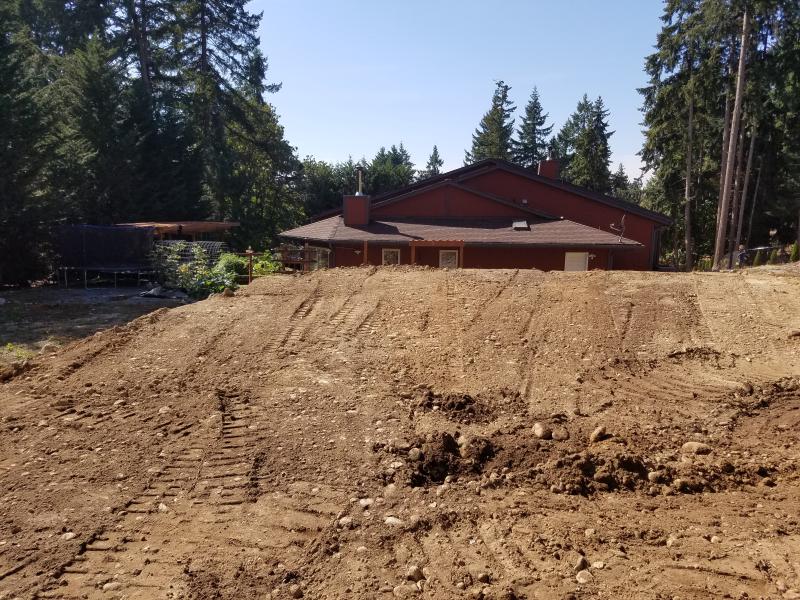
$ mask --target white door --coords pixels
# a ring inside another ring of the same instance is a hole
[[[588,270],[588,252],[565,252],[565,264],[564,271],[584,271]]]
[[[458,250],[439,250],[439,268],[449,268],[453,269],[458,268]]]

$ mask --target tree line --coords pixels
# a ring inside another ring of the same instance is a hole
[[[103,224],[141,220],[219,219],[240,221],[232,243],[262,248],[276,240],[276,234],[317,213],[340,206],[342,195],[357,188],[354,159],[332,163],[296,155],[267,97],[281,87],[267,78],[268,60],[260,51],[257,30],[262,16],[247,11],[247,0],[8,0],[0,8],[0,283],[16,283],[47,274],[59,225],[77,222]],[[647,178],[629,178],[622,167],[611,170],[609,112],[601,97],[583,96],[557,132],[534,87],[518,119],[507,83],[498,81],[465,155],[465,164],[496,157],[533,170],[548,156],[559,159],[561,179],[669,214],[676,223],[666,234],[666,259],[689,270],[701,256],[713,255],[717,268],[726,265],[739,246],[793,238],[800,229],[800,6],[795,0],[667,0],[654,52],[643,61],[649,82],[641,90],[645,142],[641,152]],[[417,169],[403,143],[380,148],[372,158],[358,161],[365,169],[365,193],[376,195],[439,174],[444,163],[435,145],[424,167]]]

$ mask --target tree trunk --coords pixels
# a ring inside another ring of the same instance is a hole
[[[734,107],[732,117],[726,169],[725,173],[720,211],[720,216],[717,225],[714,253],[713,268],[716,272],[720,269],[725,246],[727,218],[728,214],[733,171],[733,162],[739,133],[742,99],[744,91],[745,63],[750,22],[748,13],[746,8],[743,17],[742,32]]]
[[[753,195],[753,202],[752,200],[750,215],[748,223],[748,230],[746,238],[745,246],[748,247],[750,246],[751,237],[753,220],[760,186],[761,176],[763,168],[763,157],[761,158],[759,168]]]
[[[736,164],[736,168],[732,193],[727,245],[727,262],[728,268],[733,268],[734,240],[737,223],[736,219],[739,211],[740,194],[744,168],[744,154],[745,136],[743,131],[740,135],[737,149]]]
[[[742,237],[743,223],[750,177],[751,173],[757,129],[754,125],[751,132],[750,144],[748,152],[747,163],[741,193],[741,197],[739,205],[735,241],[733,248],[738,249],[741,243]],[[733,251],[731,254],[731,262],[733,259]]]
[[[684,198],[685,202],[684,209],[684,220],[685,270],[690,273],[693,268],[692,214],[691,203],[691,182],[692,160],[693,128],[694,95],[693,92],[693,81],[691,71],[691,59],[687,57],[687,65],[689,72],[689,100],[687,134],[686,166]]]
[[[133,36],[136,45],[140,71],[142,81],[148,100],[152,99],[152,83],[150,73],[151,63],[152,65],[147,29],[147,0],[140,0],[141,15],[137,15],[135,0],[127,0],[126,6]]]
[[[718,196],[717,213],[715,225],[719,223],[722,205],[723,192],[724,182],[727,164],[728,150],[730,135],[730,126],[732,106],[732,97],[730,85],[726,83],[725,102],[725,109],[723,121],[723,134],[720,167],[720,180]],[[728,76],[730,77],[732,70],[729,63]],[[733,43],[732,45],[731,54],[733,51]]]

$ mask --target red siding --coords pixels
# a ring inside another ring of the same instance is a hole
[[[479,190],[513,200],[527,199],[529,207],[554,216],[558,216],[607,231],[614,232],[609,226],[612,223],[619,224],[623,214],[626,214],[624,237],[643,243],[644,248],[618,253],[614,259],[614,269],[627,269],[648,270],[652,268],[651,257],[653,242],[653,233],[657,223],[638,215],[626,213],[623,209],[606,205],[526,178],[506,171],[497,170],[477,175],[464,181],[464,184]]]
[[[464,247],[464,268],[504,268],[537,269],[545,271],[556,270],[563,270],[566,250],[557,248],[535,248],[484,246]],[[362,264],[362,255],[354,252],[363,250],[363,246],[335,246],[333,267],[357,266]],[[382,248],[401,248],[401,264],[410,264],[410,246],[376,245],[368,245],[369,264],[374,265],[382,265]],[[439,249],[457,249],[459,248],[418,247],[416,251],[416,265],[439,267]],[[607,269],[609,260],[609,249],[568,249],[576,252],[585,251],[590,253],[589,269]],[[613,258],[614,266],[623,253],[619,251]]]
[[[528,213],[455,187],[444,186],[380,207],[375,207],[372,212],[373,218],[388,217],[450,218],[505,217],[525,217]]]

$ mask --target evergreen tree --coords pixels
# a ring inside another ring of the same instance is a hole
[[[41,274],[48,230],[48,216],[52,208],[51,197],[42,178],[49,156],[49,123],[37,93],[42,85],[35,67],[36,51],[25,38],[24,30],[14,3],[0,3],[0,117],[0,284],[24,283],[28,277]]]
[[[407,186],[413,182],[415,173],[413,164],[409,154],[402,143],[398,146],[393,145],[388,151],[382,146],[366,169],[366,192],[372,195],[377,195]]]
[[[558,159],[560,163],[562,173],[566,172],[574,155],[578,139],[580,132],[588,128],[592,117],[593,105],[585,93],[582,98],[578,103],[575,110],[570,116],[554,138],[551,139],[549,149],[553,157]]]
[[[122,66],[114,60],[113,51],[105,46],[98,35],[87,40],[85,48],[76,50],[63,61],[62,78],[54,85],[58,102],[53,108],[63,115],[58,127],[59,145],[56,158],[52,166],[57,193],[63,199],[72,220],[101,224],[110,224],[124,219],[132,210],[131,193],[135,187],[130,166],[132,161],[131,151],[135,148],[135,136],[123,126],[127,118],[127,89]]]
[[[536,169],[539,162],[547,158],[548,139],[552,132],[553,125],[545,126],[548,116],[543,110],[539,97],[538,89],[534,87],[529,100],[525,108],[525,113],[517,133],[517,139],[513,144],[513,159],[515,163],[527,168]]]
[[[465,153],[465,166],[488,158],[508,160],[512,159],[512,138],[514,130],[514,121],[512,117],[515,107],[509,99],[509,92],[511,88],[501,80],[497,82],[489,111],[484,115],[478,127],[473,134],[471,150]]]
[[[610,151],[609,138],[613,133],[608,130],[608,118],[609,112],[605,109],[602,98],[598,97],[594,102],[589,102],[585,95],[578,105],[578,109],[570,118],[559,135],[564,144],[561,157],[567,163],[562,169],[563,178],[571,183],[603,193],[610,192]]]
[[[440,174],[440,170],[444,163],[439,154],[438,148],[435,144],[429,158],[424,170],[420,172],[419,179],[426,179]]]

